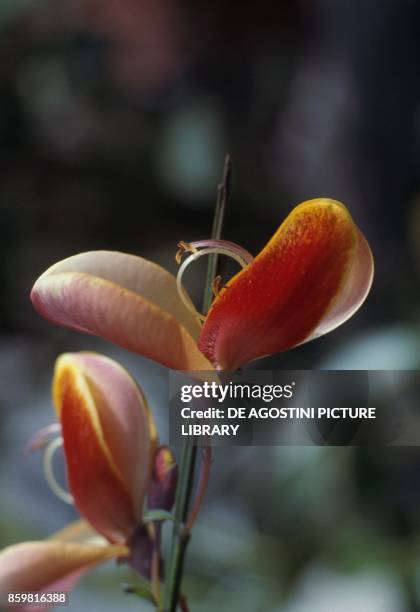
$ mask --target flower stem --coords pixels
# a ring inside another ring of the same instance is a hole
[[[190,535],[189,531],[185,526],[187,522],[194,476],[197,447],[188,445],[186,441],[182,447],[179,469],[179,479],[176,494],[174,513],[175,518],[173,527],[171,548],[165,583],[164,604],[163,608],[164,612],[176,612],[180,599],[180,591],[185,554]],[[225,209],[229,196],[230,186],[231,162],[229,154],[225,159],[223,179],[218,188],[218,192],[214,216],[211,239],[221,239],[221,234]],[[218,254],[213,254],[209,256],[203,300],[203,313],[207,314],[213,298],[212,289],[213,281],[216,275]]]
[[[151,563],[151,580],[152,592],[155,599],[157,603],[158,611],[160,607],[161,598],[160,583],[161,579],[160,572],[160,552],[161,542],[160,544],[161,536],[161,525],[151,524],[149,525],[153,534],[153,549]]]
[[[220,240],[221,236],[225,210],[229,198],[230,192],[231,166],[230,155],[226,155],[222,182],[219,184],[212,230],[211,239],[216,240]],[[212,287],[214,278],[216,277],[218,254],[211,254],[209,257],[205,285],[202,310],[204,314],[208,313],[213,297]]]
[[[207,446],[203,448],[203,455],[200,470],[199,479],[195,495],[194,503],[186,524],[186,530],[190,534],[202,505],[205,493],[206,492],[211,470],[212,458],[212,446]]]

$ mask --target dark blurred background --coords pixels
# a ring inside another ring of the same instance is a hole
[[[164,0],[0,0],[0,285],[0,460],[0,546],[30,538],[42,538],[74,518],[75,512],[53,497],[43,479],[39,456],[25,456],[21,450],[32,433],[53,419],[49,389],[54,358],[65,350],[95,349],[120,360],[138,378],[151,401],[163,440],[167,434],[164,369],[103,342],[50,326],[34,313],[27,296],[36,277],[55,261],[80,251],[100,248],[124,250],[146,256],[175,272],[176,242],[209,237],[216,190],[227,151],[233,159],[232,193],[223,235],[256,254],[296,203],[322,195],[344,201],[371,244],[376,263],[376,279],[366,304],[351,321],[327,337],[259,363],[258,368],[417,369],[420,364],[419,328],[420,200],[419,44],[420,4],[415,0],[314,0],[230,3],[215,0],[211,3]],[[192,611],[294,612],[412,612],[420,610],[420,455],[418,449],[323,448],[218,449],[209,494],[190,548],[186,585]],[[72,595],[71,610],[141,609],[141,603],[119,593],[117,584],[128,576],[112,567],[91,575]],[[188,271],[188,288],[198,304],[203,287],[203,266]]]

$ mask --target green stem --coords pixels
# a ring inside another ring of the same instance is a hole
[[[179,479],[176,494],[174,513],[175,518],[173,526],[171,550],[166,575],[163,612],[176,612],[180,597],[180,590],[186,549],[190,535],[185,526],[187,521],[193,483],[197,450],[197,446],[190,446],[185,443],[182,448],[179,469]],[[220,239],[226,204],[229,196],[231,167],[230,157],[226,156],[222,183],[218,187],[218,192],[211,236],[212,239]],[[209,256],[203,300],[203,314],[207,313],[212,301],[212,284],[216,275],[217,265],[217,253]]]
[[[225,160],[223,178],[222,183],[219,184],[213,223],[211,238],[219,240],[221,236],[225,210],[230,192],[231,162],[229,154]],[[217,254],[210,254],[208,262],[203,300],[202,313],[207,314],[213,298],[212,289],[213,281],[216,275],[218,256]]]

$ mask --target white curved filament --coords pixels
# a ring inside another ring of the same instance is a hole
[[[240,247],[236,250],[230,246],[226,248],[219,246],[217,247],[212,247],[204,248],[195,252],[188,256],[180,266],[177,277],[177,289],[180,297],[185,306],[196,316],[200,323],[204,321],[206,317],[195,309],[190,300],[182,284],[182,277],[187,267],[192,263],[201,257],[207,255],[215,254],[227,256],[233,259],[243,268],[247,267],[250,262],[249,257],[245,258],[242,252],[243,250],[239,251]],[[199,243],[193,243],[196,245]]]
[[[59,499],[70,505],[74,505],[74,498],[67,490],[58,483],[53,470],[53,461],[55,452],[63,446],[63,438],[60,436],[53,439],[46,447],[43,456],[43,466],[46,479],[51,489]]]

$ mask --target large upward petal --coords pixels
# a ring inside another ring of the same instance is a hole
[[[76,330],[101,336],[113,342],[174,369],[211,369],[210,365],[197,348],[196,342],[199,332],[199,326],[194,316],[184,305],[177,292],[175,278],[161,267],[140,257],[117,252],[94,251],[79,254],[64,260],[51,267],[36,281],[31,293],[32,302],[39,313],[56,323]]]
[[[141,518],[144,496],[148,485],[156,443],[156,431],[144,397],[130,375],[115,361],[94,353],[63,354],[57,361],[53,384],[53,399],[61,423],[70,487],[79,510],[95,528],[112,542],[123,542],[128,539]]]
[[[245,363],[262,356],[285,350],[332,330],[350,317],[363,302],[370,288],[373,276],[373,260],[368,244],[343,204],[329,199],[317,199],[300,204],[289,215],[273,237],[252,263],[230,280],[214,302],[201,332],[199,347],[212,363],[222,369],[234,369]]]

